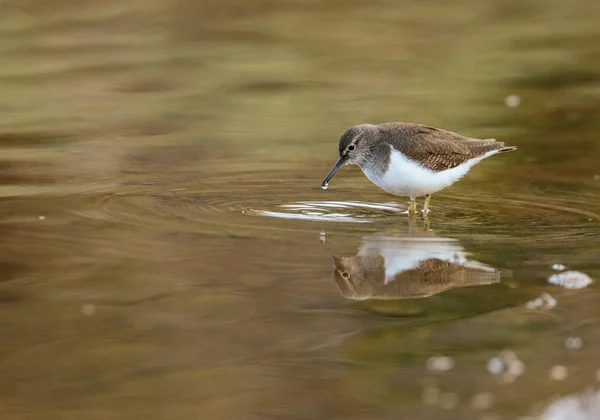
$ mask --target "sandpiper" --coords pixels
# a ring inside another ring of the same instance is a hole
[[[396,122],[377,124],[364,124],[351,127],[341,137],[339,143],[339,158],[320,185],[327,189],[328,183],[341,166],[351,164],[358,165],[369,180],[388,193],[399,196],[406,196],[410,198],[410,205],[407,213],[416,212],[416,198],[425,196],[423,213],[428,214],[431,195],[451,185],[461,178],[476,164],[482,160],[495,154],[517,150],[493,139],[478,139],[466,137],[452,132],[420,124]]]

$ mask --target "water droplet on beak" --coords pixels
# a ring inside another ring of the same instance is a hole
[[[326,189],[328,188],[328,183],[325,183],[321,185],[321,188],[325,190]]]

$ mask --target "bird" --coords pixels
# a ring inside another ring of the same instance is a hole
[[[481,161],[493,155],[516,150],[516,146],[508,146],[495,139],[479,139],[467,137],[453,132],[422,124],[402,122],[388,122],[379,124],[364,124],[352,126],[344,132],[339,141],[339,157],[322,182],[321,187],[326,189],[330,180],[343,165],[357,165],[370,181],[389,194],[410,198],[410,205],[406,213],[416,213],[417,209],[416,198],[425,196],[422,212],[427,216],[432,195],[450,186],[467,174],[472,167]]]

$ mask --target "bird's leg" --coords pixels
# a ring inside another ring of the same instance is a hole
[[[409,213],[412,212],[413,214],[416,213],[417,209],[416,197],[410,197],[410,200]]]
[[[427,194],[425,199],[424,204],[423,210],[422,211],[424,215],[427,215],[429,212],[430,211],[428,207],[431,199],[431,194]]]
[[[402,214],[406,214],[410,215],[412,213],[413,215],[416,214],[417,209],[416,204],[416,198],[414,197],[410,197],[410,204],[407,210],[402,212]]]

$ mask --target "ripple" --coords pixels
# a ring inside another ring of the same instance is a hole
[[[318,202],[302,201],[292,204],[285,204],[278,206],[286,211],[249,210],[248,214],[286,219],[291,219],[321,221],[359,223],[371,223],[385,215],[381,212],[394,213],[399,213],[402,211],[396,204],[392,203],[378,204],[380,203],[356,202],[328,201]],[[332,210],[345,211],[343,212],[332,212]]]
[[[393,226],[409,224],[412,219],[403,213],[407,208],[408,202],[402,198],[395,199],[368,188],[340,188],[323,191],[308,180],[283,178],[280,174],[257,174],[256,177],[243,175],[238,181],[234,178],[216,178],[196,185],[161,191],[162,185],[150,185],[136,186],[137,190],[119,194],[94,196],[91,209],[77,211],[78,217],[91,217],[137,224],[163,226],[194,232],[257,235],[263,233],[285,234],[291,232],[313,233],[323,228],[323,224],[330,224],[337,234],[370,233]],[[429,220],[432,228],[445,230],[448,235],[489,235],[490,240],[511,241],[517,240],[521,243],[563,243],[569,241],[600,240],[600,197],[592,194],[539,191],[529,194],[506,191],[496,194],[478,191],[472,194],[441,194],[433,198]],[[361,226],[359,231],[345,227],[345,225]],[[416,220],[422,220],[422,215],[418,215]],[[419,208],[424,201],[418,200]],[[364,200],[355,200],[358,195]]]
[[[453,221],[452,228],[462,229],[466,226],[484,229],[487,234],[494,235],[499,239],[503,237],[518,238],[521,243],[538,242],[542,239],[551,242],[561,242],[593,238],[600,238],[598,223],[600,219],[600,201],[598,195],[562,192],[554,194],[548,193],[543,195],[516,193],[506,193],[502,196],[488,193],[481,193],[470,195],[441,195],[443,202],[432,207],[431,219]]]

